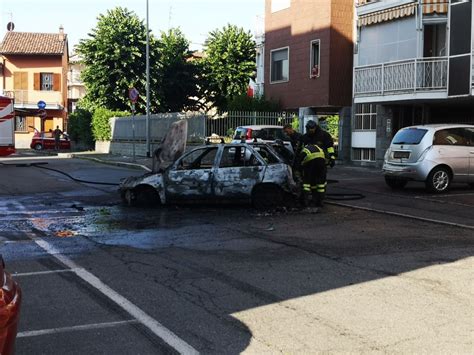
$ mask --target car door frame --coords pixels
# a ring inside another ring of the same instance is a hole
[[[212,198],[213,194],[213,178],[214,170],[217,158],[219,155],[219,146],[210,146],[208,147],[200,147],[192,150],[182,156],[178,159],[163,173],[163,178],[166,197],[166,201],[170,203],[180,202],[181,203],[191,203],[195,201],[204,201]],[[213,163],[210,168],[182,169],[179,168],[180,163],[188,156],[200,150],[206,151],[207,150],[216,149],[216,152]]]

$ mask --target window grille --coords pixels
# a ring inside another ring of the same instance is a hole
[[[376,105],[372,104],[356,104],[356,111],[354,119],[354,130],[376,130],[376,119],[377,115],[376,110]]]
[[[15,119],[15,131],[22,132],[28,132],[27,119],[26,117],[18,116],[16,116]]]
[[[52,91],[53,89],[53,74],[51,73],[41,73],[41,90],[48,91]]]
[[[353,148],[352,151],[352,160],[355,161],[375,161],[375,149],[373,148]]]

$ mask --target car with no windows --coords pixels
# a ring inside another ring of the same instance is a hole
[[[201,202],[222,203],[252,203],[257,208],[263,208],[286,205],[298,192],[298,188],[293,178],[291,169],[271,146],[264,143],[221,144],[202,146],[194,149],[183,155],[163,171],[149,173],[139,177],[131,177],[123,181],[118,188],[122,198],[127,205],[146,205]]]

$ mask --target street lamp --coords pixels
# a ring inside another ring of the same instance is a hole
[[[150,76],[149,49],[149,4],[148,0],[146,0],[146,156],[150,158]]]

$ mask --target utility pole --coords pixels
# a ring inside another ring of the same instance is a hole
[[[146,156],[149,157],[151,156],[150,151],[150,74],[149,51],[149,4],[148,0],[146,0]]]

